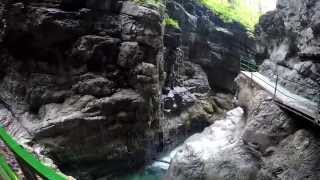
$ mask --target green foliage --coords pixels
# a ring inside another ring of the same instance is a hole
[[[258,23],[260,15],[261,15],[259,11],[251,7],[242,0],[200,0],[202,4],[203,4],[210,9],[215,13],[219,15],[221,19],[222,19],[226,22],[239,22],[246,27],[249,31],[253,31],[256,24]]]
[[[164,20],[165,25],[169,27],[175,28],[176,29],[180,29],[180,26],[177,20],[175,20],[169,17],[166,17]]]

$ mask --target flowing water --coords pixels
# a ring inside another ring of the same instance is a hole
[[[134,174],[128,175],[128,176],[123,178],[123,180],[162,180],[169,167],[169,163],[174,156],[178,150],[178,148],[175,148],[174,150],[168,153],[163,156],[158,160],[153,162],[142,170],[141,171]]]
[[[217,121],[211,126],[206,128],[202,133],[191,136],[184,142],[184,145],[179,146],[170,152],[161,157],[159,160],[155,161],[149,165],[139,172],[130,175],[120,180],[161,180],[164,176],[169,168],[169,164],[176,154],[178,158],[184,154],[184,149],[186,144],[203,159],[207,159],[220,152],[222,152],[231,147],[237,144],[240,139],[245,122],[242,121],[244,111],[240,108],[236,108],[236,109],[229,111],[226,115],[225,119]]]
[[[160,159],[153,162],[140,171],[123,178],[123,180],[161,180],[169,168],[170,162],[172,158],[173,158],[177,151],[177,148],[172,151],[166,154],[160,158]],[[180,67],[183,61],[183,57],[184,57],[183,51],[181,48],[177,48],[176,51],[176,60],[174,64],[172,65],[171,76],[171,81],[173,84],[169,86],[176,86],[176,82],[179,78],[180,72]],[[170,129],[168,119],[165,118],[164,111],[164,105],[162,100],[159,107],[161,112],[160,117],[159,126],[161,127],[163,138],[161,139],[165,140],[169,139],[169,131]],[[178,134],[175,138],[174,142],[178,142]],[[149,156],[150,158],[150,155],[146,155]]]

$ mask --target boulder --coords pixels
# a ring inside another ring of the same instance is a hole
[[[258,167],[259,163],[253,153],[246,149],[242,148],[245,145],[239,140],[237,136],[243,125],[242,118],[243,111],[240,107],[227,113],[226,119],[217,121],[212,125],[204,130],[202,133],[196,134],[187,139],[182,146],[178,148],[178,151],[171,162],[169,170],[167,173],[166,179],[170,180],[173,179],[177,180],[214,179],[245,179],[252,180],[257,178]]]

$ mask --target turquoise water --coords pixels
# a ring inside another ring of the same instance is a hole
[[[151,164],[147,166],[142,170],[136,173],[129,175],[120,180],[162,180],[164,177],[166,173],[169,168],[169,163],[179,149],[180,148],[176,148],[170,152],[167,153],[162,156],[159,161],[155,161]]]
[[[161,167],[155,166],[148,166],[150,167],[146,167],[143,171],[133,174],[129,175],[122,180],[162,180],[162,179],[166,172],[166,170],[159,168]]]
[[[129,177],[128,177],[123,180],[161,180],[161,177],[154,175],[134,175]]]

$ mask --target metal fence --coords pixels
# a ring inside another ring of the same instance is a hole
[[[16,160],[19,164],[21,170],[23,174],[23,177],[19,177],[5,161],[5,159],[0,154],[0,179],[7,180],[19,180],[23,179],[30,180],[37,180],[41,179],[48,180],[66,180],[70,179],[65,175],[45,165],[37,158],[31,153],[25,149],[19,144],[7,133],[4,127],[0,127],[0,138],[12,153],[14,155]]]
[[[278,69],[276,66],[276,70],[273,71],[273,75],[275,79],[274,81],[274,85],[257,76],[253,73],[258,71],[258,67],[254,60],[252,60],[240,59],[240,70],[242,71],[246,71],[251,73],[251,80],[252,80],[254,76],[255,78],[259,79],[274,89],[273,96],[274,101],[278,92],[285,96],[291,99],[298,101],[295,97],[293,97],[289,94],[282,91],[278,88],[279,86],[279,82],[286,82],[293,83],[300,86],[304,88],[309,88],[313,89],[316,88],[318,92],[316,97],[312,99],[309,99],[317,104],[317,116],[315,120],[318,125],[320,125],[320,87],[315,87],[311,85],[305,84],[283,77],[279,75]],[[304,117],[306,118],[310,120],[311,120],[310,117]]]

